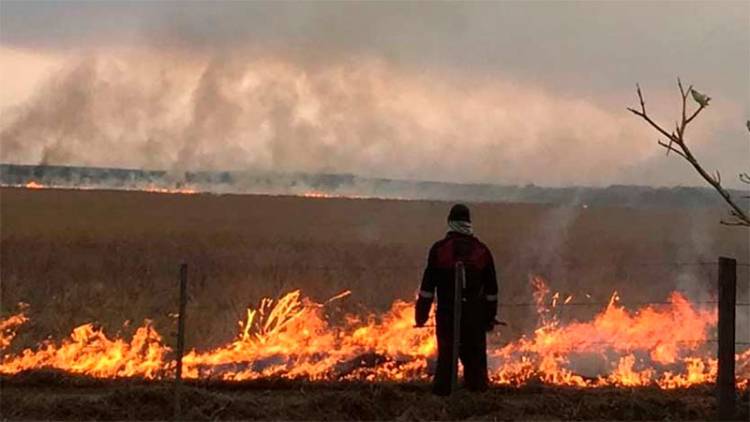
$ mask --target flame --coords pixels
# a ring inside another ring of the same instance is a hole
[[[161,187],[153,185],[149,185],[141,189],[127,189],[130,190],[139,190],[147,192],[156,193],[179,194],[184,194],[188,195],[197,194],[198,192],[197,190],[188,188],[169,188]]]
[[[0,321],[0,350],[4,349],[10,345],[16,334],[16,329],[20,326],[28,321],[28,319],[24,313],[21,312]]]
[[[140,191],[153,193],[172,194],[185,194],[187,195],[200,193],[198,190],[191,188],[158,186],[154,184],[149,184],[145,186],[129,186],[123,187],[119,186],[111,189],[117,190],[130,191]],[[7,185],[13,187],[20,187],[28,189],[55,189],[78,190],[87,190],[110,189],[105,187],[89,186],[76,186],[45,184],[32,180],[24,184],[18,185]]]
[[[502,383],[516,383],[525,381],[533,374],[547,383],[579,386],[617,385],[628,386],[656,384],[666,389],[713,381],[716,375],[716,361],[706,356],[698,357],[689,355],[705,349],[710,329],[714,327],[717,319],[715,311],[695,308],[681,293],[673,292],[669,297],[667,306],[661,307],[649,305],[632,312],[619,305],[619,294],[612,293],[608,306],[589,322],[573,322],[563,325],[553,314],[559,295],[551,295],[551,306],[545,306],[545,301],[550,291],[545,282],[539,276],[531,279],[540,324],[532,337],[524,338],[491,352],[490,356],[503,363],[496,381]],[[609,355],[617,356],[610,375],[587,379],[573,373],[566,367],[573,360],[591,360],[594,355],[605,358]],[[667,369],[660,373],[656,367],[683,366],[683,373],[676,374]],[[643,355],[639,362],[634,353]],[[636,370],[637,364],[645,368]]]
[[[209,191],[209,189],[203,190],[192,187],[172,187],[154,184],[130,186],[118,186],[110,187],[106,186],[84,185],[65,185],[45,184],[32,180],[24,184],[14,185],[0,185],[1,186],[17,187],[29,189],[55,189],[78,190],[110,190],[133,191],[167,194],[178,194],[191,195]],[[334,193],[315,190],[311,190],[297,193],[290,194],[306,198],[321,199],[345,198],[350,199],[384,199],[376,196],[359,195],[351,193]],[[401,200],[410,200],[407,198],[389,196],[388,199]]]
[[[666,305],[651,305],[630,311],[619,305],[618,295],[613,293],[608,305],[589,321],[560,322],[554,311],[561,296],[553,293],[541,277],[531,279],[537,306],[538,326],[532,333],[503,345],[497,335],[490,336],[488,353],[491,380],[496,384],[519,385],[535,379],[548,384],[584,387],[619,386],[657,386],[666,390],[716,381],[717,364],[707,347],[709,333],[717,324],[714,310],[697,308],[678,292],[671,293]],[[238,336],[226,345],[205,351],[192,350],[183,358],[183,373],[186,378],[209,378],[229,380],[244,380],[268,377],[301,378],[311,380],[331,380],[352,379],[369,381],[429,379],[434,363],[436,344],[433,328],[413,328],[413,304],[398,300],[383,314],[346,315],[336,322],[327,313],[328,308],[352,293],[347,290],[322,303],[316,303],[295,290],[276,300],[265,298],[254,308],[248,308],[245,319],[239,322]],[[159,378],[172,376],[175,365],[171,350],[147,320],[129,340],[108,337],[102,329],[88,323],[74,329],[70,337],[59,342],[46,341],[34,349],[26,349],[17,354],[6,354],[0,363],[0,374],[13,374],[26,370],[50,368],[102,378],[125,377]],[[22,312],[0,321],[0,344],[4,350],[10,346],[16,329],[28,320]],[[749,350],[737,355],[738,387],[747,388],[750,375],[750,354]],[[584,375],[576,367],[593,361],[600,365],[596,373]]]
[[[31,180],[24,185],[25,188],[30,189],[43,189],[48,188],[48,187],[35,181]]]
[[[336,196],[332,194],[326,193],[321,191],[311,190],[312,191],[307,191],[302,193],[300,196],[307,198],[335,198]]]
[[[311,190],[293,194],[294,195],[306,198],[321,199],[332,199],[336,198],[355,199],[389,199],[393,200],[406,201],[410,200],[409,198],[390,195],[384,196],[376,196],[357,194],[350,192],[343,193],[341,192],[326,192],[318,190]]]
[[[161,337],[152,327],[150,321],[146,321],[143,325],[137,329],[130,342],[120,339],[109,339],[101,328],[96,328],[91,322],[75,328],[69,337],[58,344],[51,342],[44,342],[35,350],[25,349],[18,355],[10,357],[6,355],[0,368],[0,373],[10,374],[34,368],[54,368],[78,374],[83,374],[103,378],[139,376],[150,379],[155,378],[167,365],[165,354],[170,350],[163,346]]]

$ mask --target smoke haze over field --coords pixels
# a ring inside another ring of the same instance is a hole
[[[676,116],[677,96],[673,78],[678,74],[715,99],[688,136],[708,168],[720,168],[731,187],[733,175],[749,166],[750,146],[743,128],[749,106],[749,3],[499,3],[263,3],[259,2],[135,3],[20,3],[4,1],[0,7],[0,71],[7,88],[0,95],[0,162],[104,166],[176,170],[258,170],[351,173],[367,176],[468,182],[602,185],[616,183],[668,185],[701,183],[686,165],[658,150],[654,133],[623,108],[635,104],[634,82],[642,82],[650,109],[666,127]]]

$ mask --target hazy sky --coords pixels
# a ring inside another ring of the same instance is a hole
[[[0,44],[2,161],[174,168],[246,168],[315,171],[344,171],[367,175],[501,183],[576,184],[701,184],[686,165],[656,149],[656,136],[623,108],[635,104],[634,83],[641,82],[653,113],[669,127],[676,117],[676,75],[715,98],[694,128],[692,142],[709,167],[722,168],[725,181],[750,164],[750,144],[744,125],[750,111],[750,2],[207,2],[15,2],[4,0],[0,4]]]

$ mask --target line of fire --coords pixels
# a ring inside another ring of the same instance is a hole
[[[521,385],[532,380],[549,384],[592,388],[604,386],[656,386],[667,389],[714,383],[717,375],[714,335],[717,321],[715,305],[694,304],[678,292],[673,292],[664,303],[628,309],[618,303],[620,299],[616,291],[592,320],[561,323],[556,314],[558,309],[574,301],[575,297],[552,293],[543,278],[532,276],[533,298],[538,318],[537,329],[521,338],[505,343],[491,342],[489,353],[491,382],[502,385]],[[434,332],[430,329],[414,330],[412,303],[397,300],[385,314],[346,315],[341,325],[330,325],[325,312],[352,294],[348,290],[323,303],[315,303],[296,290],[276,299],[263,299],[256,308],[248,308],[246,320],[240,320],[236,340],[212,350],[191,350],[183,359],[183,377],[240,381],[268,377],[301,378],[311,380],[426,380],[433,373],[436,348]],[[98,378],[139,377],[153,379],[173,377],[175,363],[169,342],[146,320],[130,339],[109,336],[92,322],[75,328],[68,338],[44,340],[38,347],[4,355],[0,364],[0,373],[8,375],[36,369],[51,368]],[[0,347],[5,349],[11,345],[16,331],[30,320],[22,310],[0,321]],[[737,383],[739,389],[747,389],[750,376],[750,348],[736,355]],[[597,376],[582,376],[576,368],[577,361],[590,363],[598,360]]]

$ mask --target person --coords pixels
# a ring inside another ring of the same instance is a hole
[[[433,384],[433,394],[446,395],[451,393],[453,350],[454,279],[456,262],[463,262],[465,270],[465,284],[461,291],[462,299],[458,354],[464,369],[464,384],[469,391],[486,391],[488,384],[486,346],[486,333],[494,327],[497,308],[497,298],[498,288],[493,258],[489,248],[474,236],[468,207],[462,204],[456,204],[450,210],[448,217],[448,233],[431,247],[415,307],[415,321],[417,327],[423,327],[428,319],[434,296],[437,291],[436,329],[438,348],[437,366]]]

